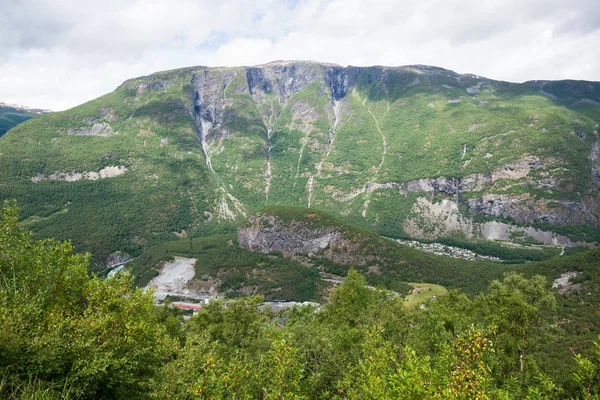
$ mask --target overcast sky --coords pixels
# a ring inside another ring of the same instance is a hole
[[[268,0],[0,0],[0,101],[56,110],[66,109],[111,91],[126,79],[162,70],[197,65],[219,66],[254,65],[282,59],[312,60],[357,66],[424,64],[439,66],[461,73],[473,73],[495,79],[519,82],[535,79],[580,79],[600,81],[600,0]]]

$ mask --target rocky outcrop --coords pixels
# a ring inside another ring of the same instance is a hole
[[[572,242],[568,237],[532,227],[522,227],[495,221],[480,223],[475,223],[471,217],[462,215],[459,211],[458,203],[448,199],[434,203],[423,197],[418,198],[412,209],[413,215],[406,220],[403,226],[405,232],[411,237],[421,239],[433,239],[441,237],[449,237],[458,233],[468,238],[476,238],[490,240],[497,240],[510,241],[514,232],[520,232],[523,237],[527,237],[544,244],[553,245],[573,246],[583,244]]]
[[[72,135],[85,136],[95,136],[106,137],[114,135],[115,133],[112,128],[108,123],[105,122],[101,123],[96,123],[90,127],[84,127],[76,129],[69,128],[66,133]]]
[[[552,232],[530,227],[522,227],[496,221],[492,221],[481,224],[477,224],[480,233],[480,237],[487,240],[492,240],[511,241],[515,232],[521,233],[524,238],[529,238],[546,245],[559,245],[569,247],[579,245],[585,245],[585,243],[576,243],[572,241],[567,237],[563,235],[559,235]]]
[[[553,281],[552,288],[557,290],[561,294],[567,294],[573,292],[579,291],[582,289],[582,285],[580,283],[576,283],[570,282],[575,278],[581,275],[582,273],[578,271],[572,271],[564,273],[558,278]]]
[[[545,161],[536,156],[525,155],[524,157],[514,163],[508,164],[495,170],[492,174],[492,181],[496,181],[500,179],[518,179],[523,178],[529,175],[531,171],[537,170],[543,167],[547,167],[552,163],[549,161]]]
[[[443,193],[450,195],[458,195],[465,192],[480,191],[488,187],[493,185],[502,179],[513,180],[518,180],[529,176],[531,172],[543,168],[548,168],[554,163],[549,160],[544,160],[538,157],[528,155],[513,163],[507,164],[489,173],[473,174],[455,178],[449,177],[444,177],[426,178],[400,183],[394,182],[374,184],[367,189],[368,193],[377,190],[387,189],[398,190],[403,193],[413,193],[424,192],[432,194]],[[539,179],[537,178],[523,183],[538,187],[546,187],[551,186],[557,182],[551,178]]]
[[[122,175],[127,171],[127,167],[123,166],[108,166],[96,172],[95,171],[83,172],[55,172],[49,176],[39,173],[35,176],[30,178],[32,182],[37,183],[45,180],[73,182],[81,180],[95,180],[116,177]]]
[[[249,226],[238,228],[238,242],[240,246],[250,250],[265,253],[278,251],[286,255],[301,253],[314,253],[326,249],[331,243],[341,240],[342,234],[333,228],[329,227],[315,229],[311,229],[308,223],[295,221],[285,223],[271,215],[260,215],[248,218]]]
[[[412,208],[412,216],[405,221],[403,227],[405,232],[413,238],[428,239],[451,236],[456,233],[460,233],[466,237],[470,238],[477,235],[473,222],[470,218],[463,216],[459,211],[458,202],[446,199],[438,203],[433,203],[424,197],[419,197]]]
[[[349,83],[348,74],[345,73],[344,68],[340,67],[327,67],[326,70],[326,75],[329,87],[330,87],[333,99],[337,101],[345,97],[348,91]]]
[[[545,222],[560,226],[575,224],[598,226],[596,215],[598,204],[597,199],[587,199],[590,201],[532,199],[529,194],[517,195],[505,195],[489,194],[481,197],[466,200],[472,215],[480,214],[497,217],[509,217],[520,223],[541,223]]]

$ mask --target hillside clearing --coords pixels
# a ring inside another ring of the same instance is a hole
[[[433,299],[445,294],[449,291],[445,287],[438,285],[427,283],[407,283],[413,287],[409,294],[405,296],[405,304],[407,308],[412,308],[424,302],[429,299]]]

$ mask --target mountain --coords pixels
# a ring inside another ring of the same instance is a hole
[[[238,221],[267,205],[304,206],[327,211],[345,220],[387,236],[432,239],[443,237],[466,241],[492,239],[571,246],[600,240],[600,138],[600,83],[580,81],[535,81],[515,84],[423,65],[396,67],[348,67],[312,62],[281,61],[253,67],[219,68],[197,67],[162,72],[126,81],[113,92],[67,111],[51,114],[23,123],[2,138],[0,169],[1,198],[16,198],[22,210],[23,224],[40,236],[72,239],[78,248],[94,251],[99,259],[118,249],[136,256],[143,247],[180,237],[194,237],[233,232]]]
[[[0,102],[0,137],[4,135],[9,130],[15,126],[35,116],[49,112],[47,110],[33,109],[23,106],[8,104]]]

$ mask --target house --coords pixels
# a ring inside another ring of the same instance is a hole
[[[193,303],[181,302],[172,302],[171,305],[172,307],[177,308],[183,310],[191,310],[195,312],[196,312],[202,309],[202,305]]]

